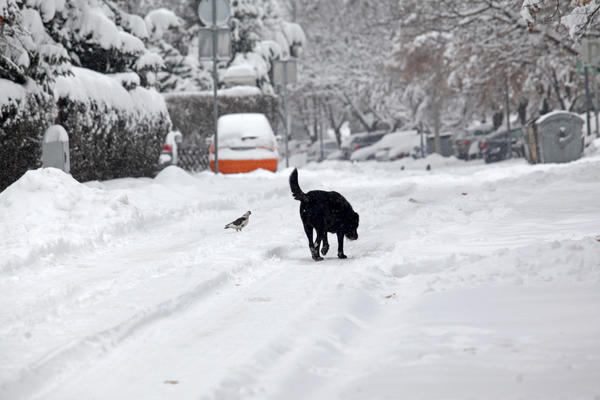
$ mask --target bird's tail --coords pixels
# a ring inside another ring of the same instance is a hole
[[[233,228],[233,225],[230,223],[224,226],[226,227],[223,229]]]
[[[300,187],[299,188],[298,179],[298,172],[296,168],[295,168],[291,174],[289,180],[291,189],[293,196],[296,200],[303,201],[309,200],[308,199],[308,198],[304,192],[303,193]]]

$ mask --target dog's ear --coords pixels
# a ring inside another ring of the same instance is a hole
[[[354,213],[354,217],[356,226],[360,225],[359,224],[359,214],[355,212]]]

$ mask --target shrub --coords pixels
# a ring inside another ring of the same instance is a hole
[[[213,95],[211,91],[205,92],[193,92],[171,93],[164,95],[169,113],[175,129],[181,131],[184,137],[184,144],[205,147],[204,139],[214,135],[213,106]],[[261,93],[258,88],[249,88],[240,87],[230,89],[220,90],[218,94],[218,109],[219,115],[256,112],[265,114],[275,132],[280,133],[283,128],[278,115],[279,98],[275,96]]]
[[[59,112],[58,121],[66,130],[69,135],[71,163],[71,173],[76,180],[84,181],[97,179],[102,180],[125,177],[151,176],[155,171],[164,139],[171,125],[167,109],[162,96],[153,90],[139,87],[127,91],[115,80],[93,71],[74,67],[74,77],[61,77],[57,79],[56,90]]]
[[[53,97],[42,91],[30,81],[24,86],[5,80],[0,79],[0,88],[3,92],[0,96],[4,95],[0,102],[0,192],[20,177],[29,169],[41,167],[41,146],[45,130],[54,123],[56,116],[56,107]]]

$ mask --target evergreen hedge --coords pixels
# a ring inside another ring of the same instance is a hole
[[[213,92],[183,92],[181,93],[170,93],[164,95],[171,120],[174,128],[182,132],[185,145],[205,148],[205,139],[211,137],[214,133],[213,104]],[[218,108],[219,116],[234,113],[261,113],[265,114],[270,123],[273,130],[276,134],[282,133],[283,126],[278,113],[280,99],[276,96],[258,93],[258,89],[250,94],[238,94],[233,90],[228,94],[227,90],[219,92],[218,101]]]
[[[154,176],[163,143],[171,125],[167,109],[163,104],[164,111],[157,112],[161,105],[152,107],[153,111],[146,110],[143,104],[139,104],[136,111],[121,108],[92,99],[77,100],[67,96],[56,98],[46,92],[24,85],[22,98],[10,99],[0,104],[0,192],[22,176],[27,170],[41,167],[41,157],[43,137],[46,129],[55,123],[63,125],[69,136],[71,176],[80,181],[103,180],[124,177]],[[156,95],[161,102],[161,95]]]
[[[41,167],[42,140],[46,129],[53,124],[57,112],[54,98],[50,95],[39,90],[29,90],[22,99],[12,99],[4,104],[0,104],[0,192],[23,175],[27,170]]]
[[[85,103],[68,98],[59,98],[58,103],[59,112],[58,123],[64,127],[69,135],[69,142],[71,162],[71,173],[74,178],[80,181],[113,179],[123,177],[152,176],[156,169],[163,142],[170,128],[170,121],[167,113],[140,115],[97,102]]]

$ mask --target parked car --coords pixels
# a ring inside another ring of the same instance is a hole
[[[264,114],[256,113],[225,114],[219,118],[217,126],[218,132],[218,142],[219,172],[224,174],[249,172],[260,168],[276,172],[278,163],[278,148],[276,138],[267,119]],[[215,171],[215,144],[213,135],[209,150],[210,168]]]
[[[326,159],[333,153],[339,150],[339,146],[337,140],[333,139],[323,139],[323,145],[321,151],[321,141],[319,140],[311,144],[308,150],[307,157],[307,162],[320,162]]]
[[[498,131],[490,134],[485,137],[480,146],[485,162],[488,163],[504,160],[508,158],[509,154],[513,157],[524,157],[523,136],[522,130],[520,127],[515,129]],[[511,153],[508,152],[510,148]]]
[[[416,130],[403,131],[390,133],[383,136],[380,140],[369,146],[358,149],[352,153],[350,159],[353,161],[364,161],[374,159],[380,161],[391,161],[415,155],[415,148],[419,148],[420,142],[420,136]]]
[[[493,127],[490,123],[489,125],[480,125],[476,128],[467,129],[456,134],[453,139],[453,143],[454,153],[458,159],[462,159],[466,161],[477,158],[481,158],[482,154],[479,150],[481,141],[485,136],[493,131]]]
[[[373,132],[366,132],[354,134],[342,142],[341,150],[343,151],[343,155],[344,159],[350,159],[351,154],[355,151],[361,148],[372,145],[381,139],[389,131],[375,131]]]
[[[180,131],[170,131],[165,138],[165,142],[161,151],[159,158],[158,167],[158,171],[160,171],[168,166],[173,165],[178,165],[179,161],[178,147],[182,142],[183,137]]]

